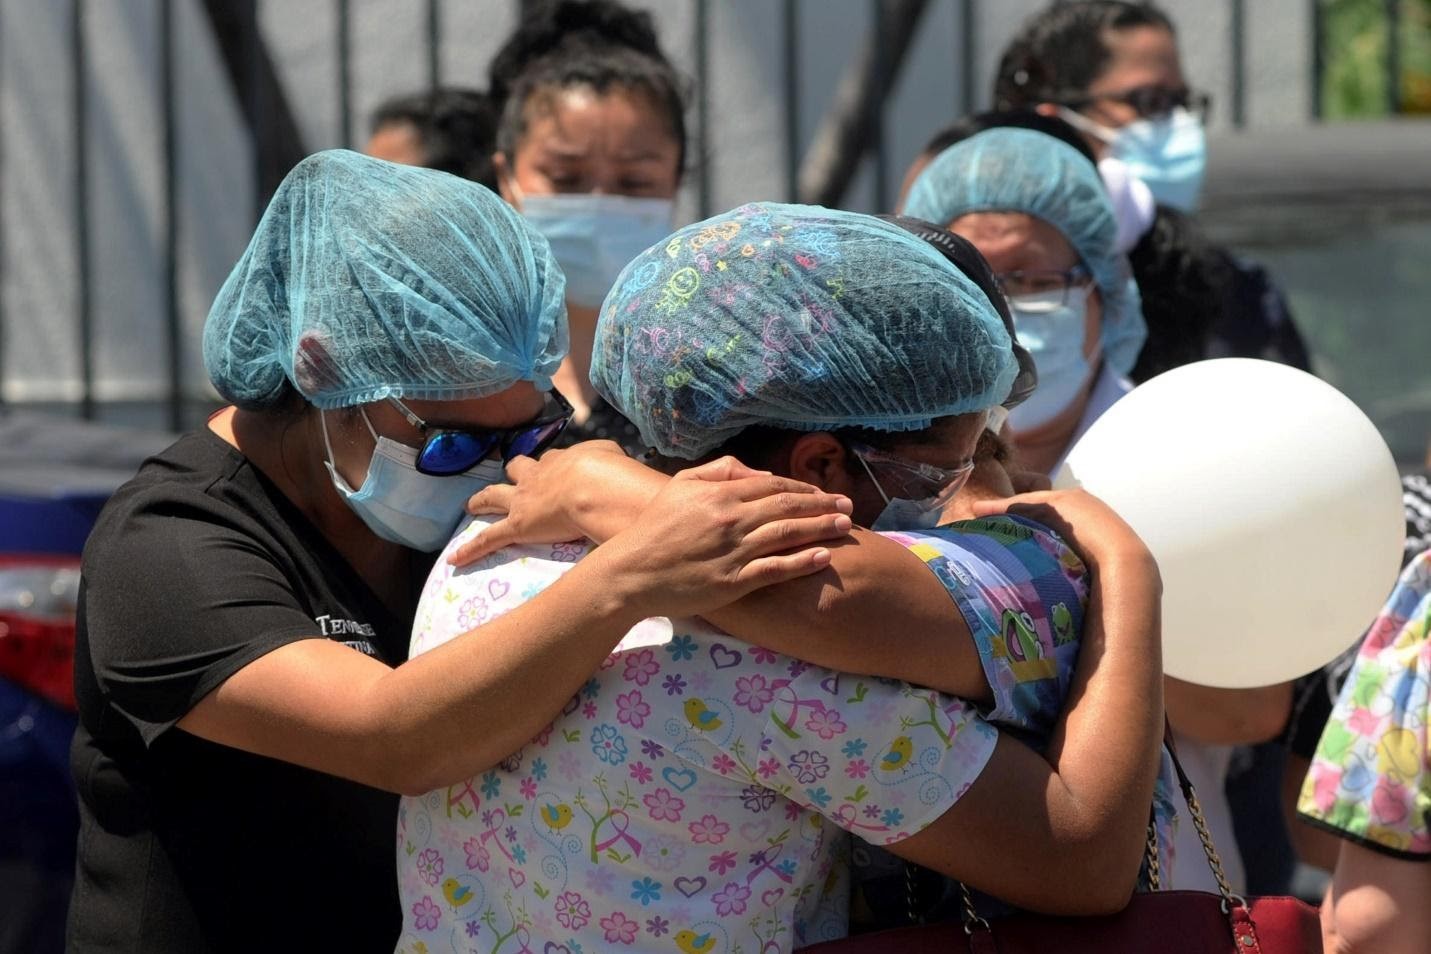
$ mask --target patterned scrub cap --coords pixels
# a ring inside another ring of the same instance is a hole
[[[637,425],[644,440],[664,455],[688,460],[702,457],[751,425],[804,431],[864,427],[887,431],[922,431],[937,418],[988,409],[1006,398],[1017,372],[1009,335],[986,294],[937,250],[903,228],[868,215],[809,206],[756,203],[689,226],[641,254],[624,269],[604,303],[598,323],[591,379],[602,395]]]

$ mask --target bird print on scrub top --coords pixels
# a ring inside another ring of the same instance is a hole
[[[709,954],[771,954],[847,933],[850,832],[875,845],[892,845],[920,831],[951,807],[978,777],[993,751],[997,730],[966,702],[893,681],[833,672],[739,640],[699,620],[650,619],[634,628],[550,726],[500,766],[463,782],[401,803],[397,851],[403,914],[402,952],[584,952],[631,949]],[[1086,593],[1084,567],[1055,536],[1015,518],[996,518],[929,532],[890,535],[914,551],[950,590],[973,631],[995,692],[995,714],[1014,731],[1046,735],[1060,709],[1075,658]],[[508,549],[457,571],[440,558],[421,599],[411,652],[416,656],[533,598],[586,553],[583,543]],[[476,520],[456,535],[449,551],[486,525]]]

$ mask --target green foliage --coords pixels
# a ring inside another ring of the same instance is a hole
[[[1387,0],[1321,0],[1323,21],[1323,62],[1322,89],[1323,115],[1329,119],[1383,117],[1391,112],[1389,65],[1390,20]],[[1400,113],[1431,113],[1431,0],[1393,0],[1399,16],[1397,95]]]

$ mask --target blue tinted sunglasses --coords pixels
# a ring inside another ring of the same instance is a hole
[[[568,424],[574,411],[562,395],[554,389],[547,393],[556,405],[555,411],[542,413],[534,421],[509,428],[468,430],[431,427],[395,397],[386,399],[426,436],[417,454],[416,469],[421,473],[434,476],[451,476],[467,471],[488,457],[495,450],[499,450],[504,464],[518,456],[536,456],[553,444]]]

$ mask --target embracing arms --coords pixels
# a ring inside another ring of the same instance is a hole
[[[831,563],[819,572],[746,594],[743,598],[703,614],[711,622],[738,637],[828,668],[896,678],[980,703],[993,699],[968,627],[945,587],[904,545],[875,533],[856,529],[844,537],[827,542]],[[469,509],[476,514],[502,514],[503,518],[454,554],[454,562],[469,563],[513,542],[555,542],[585,535],[600,544],[622,531],[671,478],[626,457],[610,442],[589,442],[565,451],[548,452],[540,461],[514,461],[507,474],[514,484],[494,486],[476,494]],[[775,505],[796,508],[801,502],[788,494],[772,497]]]
[[[288,643],[245,665],[196,704],[177,724],[181,729],[210,740],[390,790],[417,795],[471,776],[513,753],[549,722],[633,624],[650,615],[694,615],[758,588],[818,570],[828,562],[828,551],[817,543],[848,530],[847,502],[799,483],[754,474],[721,460],[668,483],[629,528],[521,607],[395,668],[323,638]]]

